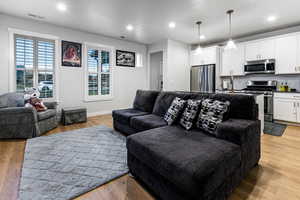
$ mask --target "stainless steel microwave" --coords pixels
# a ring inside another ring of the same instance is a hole
[[[244,66],[244,73],[247,74],[266,74],[264,73],[273,74],[275,73],[275,59],[265,59],[267,60],[252,61],[248,61]]]

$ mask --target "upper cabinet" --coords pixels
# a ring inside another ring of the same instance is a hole
[[[202,53],[196,55],[194,51],[191,52],[191,66],[203,65],[212,64],[216,64],[217,60],[217,47],[207,47],[202,49]]]
[[[271,59],[275,57],[275,40],[273,39],[266,39],[264,40],[246,43],[245,48],[245,60],[247,61],[262,60],[267,59]]]
[[[245,49],[243,44],[237,44],[237,48],[235,49],[230,50],[226,50],[223,48],[222,47],[221,54],[221,76],[228,76],[232,75],[235,76],[239,76],[244,75],[244,70],[245,54]]]
[[[276,74],[291,74],[300,73],[300,63],[299,65],[300,59],[299,61],[300,53],[300,49],[299,47],[300,43],[300,39],[299,35],[291,35],[282,37],[276,39],[275,51],[276,67]]]

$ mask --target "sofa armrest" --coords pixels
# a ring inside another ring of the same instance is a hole
[[[242,145],[247,142],[251,138],[259,136],[259,139],[261,133],[260,126],[260,122],[259,120],[255,120],[235,119],[229,119],[219,124],[216,131],[216,137],[222,139],[227,140],[238,145]]]
[[[28,121],[37,122],[37,112],[34,108],[30,107],[8,107],[10,108],[6,108],[0,109],[0,114],[1,118],[0,122],[2,125],[7,122],[12,122],[17,121],[18,118],[24,118]]]
[[[49,109],[56,109],[58,104],[57,102],[43,102],[45,106]]]
[[[231,119],[230,119],[223,122],[218,125],[216,134],[217,138],[229,141],[238,145],[241,147],[242,171],[242,176],[245,176],[249,171],[253,167],[258,164],[261,154],[261,130],[260,121],[258,120]]]

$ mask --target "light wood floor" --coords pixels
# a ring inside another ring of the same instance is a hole
[[[262,157],[259,166],[252,170],[248,176],[234,192],[228,200],[300,200],[300,127],[289,126],[282,137],[278,137],[267,135],[262,136]],[[17,198],[21,167],[24,154],[25,140],[0,140],[0,200],[16,200]],[[126,175],[94,190],[75,199],[77,200],[153,200],[153,197],[146,191],[133,179]],[[89,118],[87,123],[79,124],[68,126],[60,126],[48,134],[54,134],[59,132],[82,128],[101,124],[112,127],[112,119],[110,115],[105,115]]]

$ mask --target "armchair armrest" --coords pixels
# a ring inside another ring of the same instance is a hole
[[[57,102],[43,102],[45,106],[49,109],[56,109],[58,104]]]
[[[2,139],[23,138],[30,138],[34,137],[39,134],[39,129],[37,125],[37,113],[35,109],[34,108],[20,107],[8,107],[10,108],[6,108],[0,109],[0,138]]]

